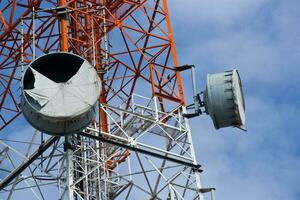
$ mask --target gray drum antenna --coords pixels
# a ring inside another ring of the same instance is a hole
[[[187,106],[187,110],[194,110],[191,112],[185,113],[184,117],[188,118],[192,118],[200,115],[204,113],[208,114],[211,118],[213,122],[216,129],[233,126],[241,129],[246,131],[245,114],[245,105],[241,81],[239,75],[238,70],[234,69],[220,73],[212,74],[207,74],[206,89],[202,92],[198,92],[197,89],[195,67],[195,65],[183,65],[178,67],[175,69],[181,72],[190,69],[191,71],[192,84],[193,94],[193,103]]]

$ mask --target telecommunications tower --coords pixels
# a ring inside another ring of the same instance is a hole
[[[194,65],[179,66],[168,9],[167,0],[9,0],[0,2],[0,199],[13,199],[124,200],[160,199],[165,200],[203,200],[206,192],[208,198],[214,198],[213,189],[202,187],[200,180],[201,169],[197,161],[188,119],[206,112],[210,114],[216,128],[235,126],[244,129],[244,105],[238,72],[235,70],[208,76],[207,89],[202,93],[196,93]],[[192,72],[194,93],[192,106],[186,106],[180,73],[190,68]]]

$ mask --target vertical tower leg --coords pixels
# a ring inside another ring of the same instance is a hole
[[[69,200],[73,200],[74,198],[74,192],[72,188],[73,182],[73,178],[74,170],[72,158],[73,150],[71,149],[70,136],[66,136],[65,139],[65,143],[66,161],[66,180],[67,198]]]

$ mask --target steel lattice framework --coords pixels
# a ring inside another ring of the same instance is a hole
[[[203,199],[203,193],[210,190],[200,187],[200,167],[196,160],[191,134],[188,122],[183,116],[186,111],[180,73],[175,69],[178,64],[177,57],[167,4],[166,0],[10,0],[0,2],[0,131],[8,135],[15,130],[13,126],[21,115],[18,105],[20,92],[20,81],[24,68],[37,57],[50,52],[65,51],[74,53],[83,57],[95,66],[102,82],[102,90],[99,100],[99,116],[84,132],[65,137],[54,137],[32,130],[20,140],[4,137],[0,138],[0,197],[7,199],[17,199],[22,195],[27,194],[29,199],[183,199]]]

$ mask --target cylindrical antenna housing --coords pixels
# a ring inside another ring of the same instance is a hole
[[[31,63],[26,70],[22,78],[22,94],[20,107],[27,121],[35,128],[43,132],[54,135],[65,135],[79,132],[89,125],[95,116],[97,103],[100,94],[101,84],[95,68],[86,60],[79,56],[74,54],[62,52],[45,54],[38,58]]]
[[[244,99],[240,77],[238,72],[235,68],[234,70],[221,73],[207,75],[207,85],[206,90],[204,93],[204,102],[206,110],[212,119],[215,127],[217,129],[230,126],[234,126],[246,131],[245,120],[245,106]]]

